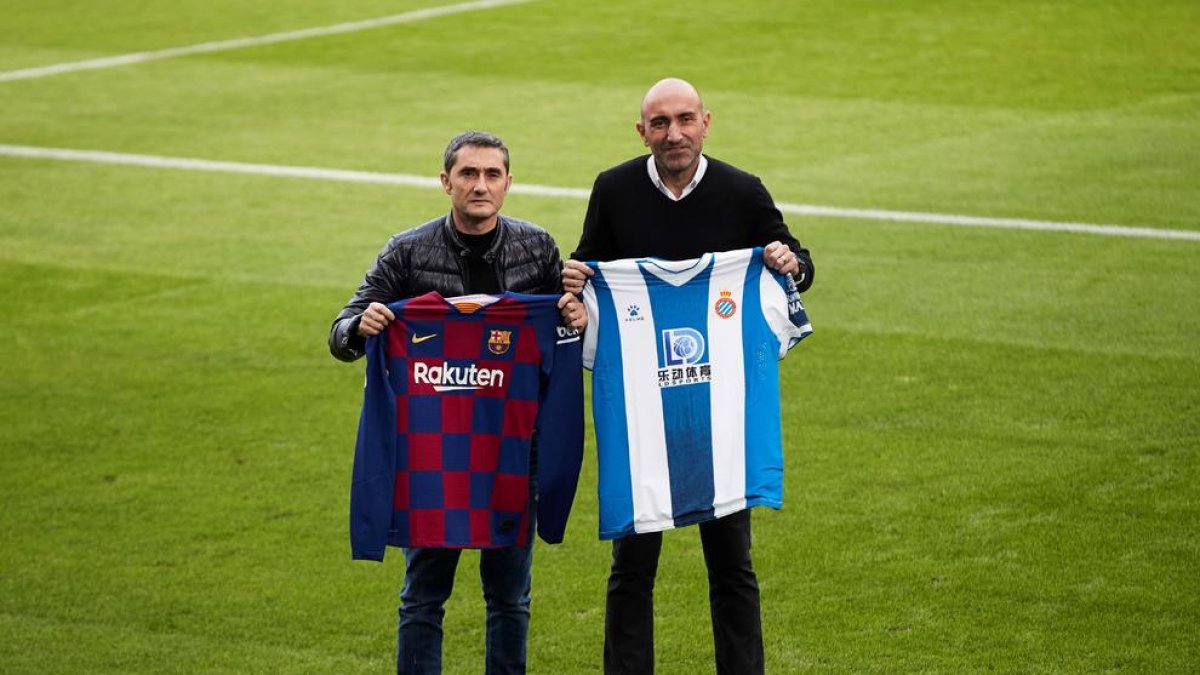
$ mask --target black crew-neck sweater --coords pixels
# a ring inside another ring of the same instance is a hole
[[[810,254],[790,232],[772,198],[758,177],[709,156],[706,174],[691,194],[679,201],[671,200],[654,185],[647,172],[647,156],[643,155],[600,173],[593,187],[579,245],[570,257],[586,261],[605,261],[624,258],[655,257],[673,260],[692,259],[708,253],[765,245],[777,240],[790,247],[804,263],[804,270],[797,282],[802,291],[812,284],[813,270]]]

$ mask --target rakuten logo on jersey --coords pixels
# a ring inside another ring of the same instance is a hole
[[[492,387],[504,387],[504,372],[499,369],[480,368],[476,364],[464,365],[451,365],[447,363],[432,364],[417,360],[412,366],[413,383],[432,386],[435,391],[440,392],[464,390],[477,390]]]

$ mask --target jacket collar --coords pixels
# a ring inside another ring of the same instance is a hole
[[[447,242],[458,255],[465,256],[469,254],[469,249],[463,241],[453,223],[453,216],[451,212],[444,217],[442,230]],[[494,260],[503,244],[507,229],[506,217],[498,214],[496,229],[496,234],[488,250],[484,252],[483,257],[489,263]]]

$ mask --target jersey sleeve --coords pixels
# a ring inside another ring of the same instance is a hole
[[[545,542],[553,544],[562,542],[575,495],[582,463],[584,434],[581,341],[578,331],[559,325],[554,326],[556,339],[553,348],[553,362],[549,377],[543,390],[536,422],[538,449],[537,477],[538,483],[537,533]]]
[[[383,561],[391,523],[395,473],[395,434],[396,422],[395,397],[388,376],[387,331],[366,340],[366,382],[353,463],[350,497],[350,538],[353,559]]]
[[[593,371],[598,347],[598,337],[602,329],[602,324],[600,306],[596,283],[596,276],[594,276],[586,282],[580,296],[588,316],[588,324],[582,335],[582,367]],[[595,274],[600,274],[600,263],[596,262],[586,262]]]
[[[597,337],[601,329],[600,315],[595,286],[591,281],[585,284],[581,294],[581,298],[587,313],[588,321],[587,327],[582,334],[581,355],[581,366],[589,370],[593,369],[598,344]]]
[[[782,359],[788,351],[811,333],[812,328],[801,300],[798,289],[791,275],[780,275],[763,264],[760,276],[760,294],[763,315],[769,327],[779,340],[780,346],[778,358]]]

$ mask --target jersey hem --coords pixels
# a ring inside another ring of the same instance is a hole
[[[665,519],[640,523],[635,526],[619,530],[599,531],[599,540],[609,540],[622,538],[632,535],[666,531],[710,521],[758,506],[763,506],[776,510],[782,510],[782,500],[765,497],[757,497],[746,500],[745,507],[725,512],[714,507],[714,516],[691,522],[676,527],[677,518]]]

